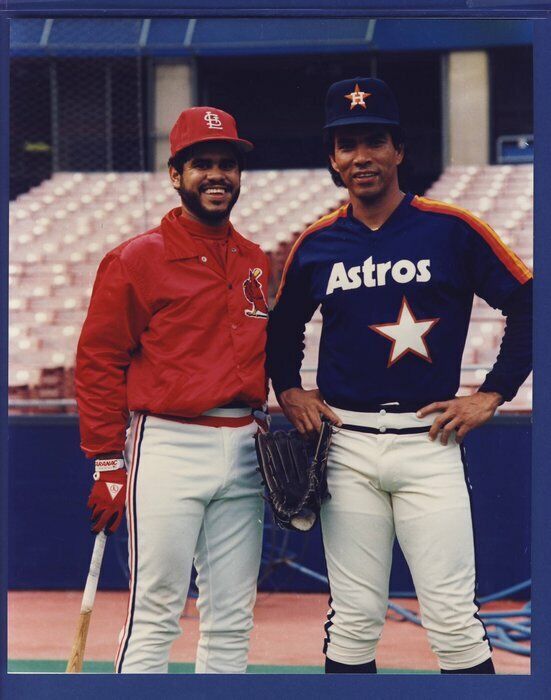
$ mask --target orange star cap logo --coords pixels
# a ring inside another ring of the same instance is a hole
[[[350,110],[357,106],[361,106],[362,108],[366,109],[365,101],[364,100],[372,94],[370,93],[360,91],[358,83],[356,83],[354,91],[344,96],[351,101]]]

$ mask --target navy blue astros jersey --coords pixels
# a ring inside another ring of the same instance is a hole
[[[353,217],[350,203],[322,218],[301,235],[289,255],[270,322],[273,332],[269,347],[269,365],[276,394],[291,386],[300,386],[300,367],[303,357],[304,327],[320,305],[323,318],[317,380],[322,395],[330,405],[352,410],[366,410],[369,405],[394,401],[417,406],[454,397],[459,387],[461,360],[467,334],[474,293],[495,308],[502,309],[512,294],[532,277],[531,272],[490,227],[465,210],[445,203],[407,194],[386,222],[375,232]]]

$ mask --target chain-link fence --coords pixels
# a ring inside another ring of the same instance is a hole
[[[143,171],[148,169],[146,153],[145,65],[141,57],[97,58],[33,58],[14,58],[11,63],[11,109],[10,194],[13,199],[56,172],[65,171],[89,172],[98,171]]]

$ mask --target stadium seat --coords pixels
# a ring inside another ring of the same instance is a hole
[[[76,344],[99,262],[106,252],[137,233],[152,228],[177,201],[165,173],[82,173],[60,172],[10,203],[10,228],[10,397],[31,395],[35,388],[42,397],[74,396],[74,380],[67,379],[73,367]],[[326,169],[295,169],[284,171],[244,171],[242,181],[242,193],[231,217],[237,229],[259,243],[269,255],[272,270],[267,289],[272,300],[275,296],[286,259],[294,241],[306,227],[347,200],[346,190],[334,186]],[[477,213],[531,266],[533,255],[533,169],[531,165],[449,166],[424,196],[454,203]],[[480,377],[495,360],[505,320],[501,314],[476,297],[462,364],[470,368],[461,374],[462,390],[468,392],[480,384]],[[319,337],[321,327],[318,313],[307,327],[304,369],[305,386],[314,385]],[[504,410],[530,410],[532,385],[526,385]],[[39,379],[35,372],[41,368],[48,371]]]

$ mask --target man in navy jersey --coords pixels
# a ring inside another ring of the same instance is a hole
[[[475,601],[475,569],[471,513],[461,441],[468,432],[489,420],[501,403],[512,399],[531,370],[531,272],[488,225],[463,209],[400,191],[397,172],[405,154],[396,101],[388,86],[380,80],[360,77],[335,83],[327,91],[325,137],[333,180],[348,190],[350,202],[316,222],[299,237],[288,258],[268,330],[268,367],[279,403],[288,419],[305,435],[317,432],[323,415],[337,425],[328,463],[328,486],[332,497],[322,507],[322,525],[331,594],[324,650],[327,673],[376,673],[376,648],[385,619],[393,543],[396,535],[410,568],[420,606],[423,625],[443,673],[494,673],[491,647]],[[455,399],[474,293],[505,314],[507,322],[497,361],[476,394]],[[300,377],[305,325],[320,305],[323,318],[316,390],[302,390]]]

